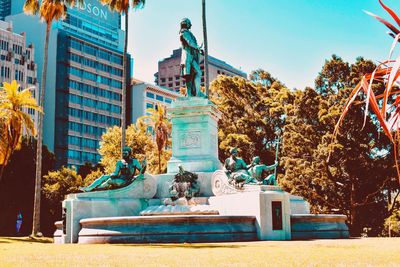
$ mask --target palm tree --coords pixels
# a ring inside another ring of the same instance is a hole
[[[40,5],[38,0],[26,0],[24,6],[24,12],[31,15],[35,15],[39,13],[40,19],[46,23],[45,45],[44,52],[43,66],[41,79],[40,98],[39,105],[44,108],[44,99],[45,95],[46,79],[48,60],[48,49],[51,25],[53,21],[57,21],[65,17],[67,13],[67,5],[74,5],[76,2],[83,3],[83,0],[43,0]],[[39,231],[40,225],[40,207],[41,185],[42,153],[43,125],[43,113],[40,113],[38,121],[37,148],[36,163],[34,208],[32,236],[36,236]]]
[[[129,25],[128,20],[129,9],[131,8],[138,9],[143,7],[145,3],[145,0],[100,0],[102,4],[109,6],[110,10],[115,11],[121,14],[125,14],[125,38],[124,42],[123,65],[123,71],[122,94],[122,103],[121,126],[122,130],[121,147],[121,156],[122,154],[122,149],[125,145],[126,141],[126,96],[127,88],[129,88],[130,84],[127,84],[127,80],[130,81],[131,78],[127,79],[127,56]]]
[[[202,0],[202,16],[203,28],[204,48],[204,66],[205,86],[206,90],[205,93],[207,98],[208,98],[209,92],[209,77],[208,58],[208,43],[207,36],[206,17],[206,5],[205,0]]]
[[[159,173],[161,173],[161,157],[163,150],[167,143],[170,134],[170,130],[171,126],[166,115],[165,109],[160,105],[156,109],[150,108],[146,109],[146,113],[150,115],[146,115],[139,118],[139,121],[143,120],[144,121],[151,126],[155,134],[155,138],[158,152],[158,159]]]
[[[35,135],[35,130],[34,123],[30,115],[22,110],[24,108],[30,108],[41,112],[41,108],[37,104],[35,99],[32,95],[30,88],[19,91],[19,86],[15,80],[11,83],[3,82],[3,87],[0,88],[0,180],[1,180],[4,169],[8,162],[14,150],[20,149],[24,132],[28,134]]]

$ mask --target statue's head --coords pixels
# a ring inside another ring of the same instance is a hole
[[[253,156],[252,163],[259,164],[260,163],[260,159],[259,156],[255,156],[254,158]]]
[[[125,146],[122,151],[123,158],[126,158],[130,156],[132,152],[132,149],[130,147],[126,146]]]
[[[180,23],[182,29],[183,28],[190,29],[192,25],[190,20],[187,18],[183,18]]]
[[[234,147],[230,149],[230,154],[236,156],[238,153],[238,149],[235,147]]]

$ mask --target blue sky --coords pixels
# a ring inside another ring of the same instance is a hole
[[[389,19],[389,15],[380,7],[378,0],[229,0],[206,0],[209,50],[210,54],[248,73],[258,68],[263,68],[282,81],[290,88],[302,89],[306,86],[313,86],[315,78],[323,65],[325,60],[335,53],[347,61],[354,62],[356,57],[360,56],[377,61],[385,59],[392,43],[392,38],[386,34],[387,29],[377,21],[362,11],[366,10]],[[193,25],[192,30],[201,44],[202,40],[201,0],[147,0],[144,9],[130,13],[130,30],[129,51],[135,57],[134,76],[142,80],[153,83],[154,79],[153,75],[157,70],[158,60],[169,56],[173,50],[180,46],[178,33],[180,20],[184,17],[190,18]],[[385,0],[384,2],[400,14],[400,2],[395,0]]]

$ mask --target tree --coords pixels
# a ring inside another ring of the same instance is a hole
[[[266,87],[270,87],[275,81],[277,81],[276,79],[272,77],[270,73],[262,69],[259,69],[252,71],[249,76],[249,78],[252,82],[256,83],[260,83],[264,86]]]
[[[39,14],[40,19],[46,23],[45,43],[43,63],[43,67],[41,77],[41,86],[39,94],[40,96],[39,106],[43,108],[44,106],[46,80],[48,61],[48,49],[51,25],[53,21],[57,21],[65,17],[67,13],[67,5],[72,5],[76,2],[83,3],[83,0],[43,0],[40,5],[38,0],[26,0],[24,6],[24,10],[27,14],[34,15]],[[38,134],[36,168],[36,180],[34,204],[34,220],[32,232],[32,236],[36,236],[40,229],[40,201],[41,179],[42,178],[41,167],[43,128],[43,113],[40,113],[38,121],[38,128],[37,130]]]
[[[82,177],[73,169],[63,167],[59,170],[54,171],[50,171],[45,175],[43,177],[43,189],[42,189],[44,200],[44,206],[46,209],[47,218],[45,218],[47,224],[51,223],[53,226],[55,221],[61,220],[62,202],[68,194],[80,192],[79,187],[84,185]],[[50,227],[47,227],[46,234],[51,234]],[[52,228],[52,229],[54,233],[54,226]]]
[[[241,156],[245,161],[249,162],[255,154],[258,154],[263,162],[267,164],[273,163],[275,159],[275,143],[279,129],[282,129],[285,123],[285,115],[287,107],[290,106],[294,98],[293,94],[278,81],[274,81],[270,86],[265,86],[261,83],[255,83],[240,77],[234,77],[220,76],[211,83],[211,100],[215,103],[222,114],[222,118],[219,122],[219,156],[221,161],[228,157],[229,147],[238,146]]]
[[[161,161],[162,153],[165,147],[168,143],[168,141],[171,131],[171,124],[168,119],[166,113],[165,109],[160,105],[156,109],[150,108],[146,109],[146,113],[151,115],[146,115],[139,118],[139,120],[142,120],[151,127],[152,131],[155,136],[156,146],[157,144],[158,158],[158,173],[162,173],[161,165],[162,167]]]
[[[368,113],[370,107],[374,117],[379,124],[383,132],[389,139],[393,145],[394,156],[398,179],[400,185],[400,168],[398,162],[398,158],[400,143],[400,96],[398,88],[398,78],[400,74],[400,56],[396,60],[392,60],[392,56],[399,41],[399,36],[400,30],[395,26],[386,20],[374,14],[367,12],[370,15],[378,20],[391,30],[389,33],[394,39],[391,49],[389,53],[389,58],[381,63],[371,72],[365,74],[349,95],[347,103],[344,107],[341,115],[335,128],[335,137],[338,133],[339,129],[350,109],[355,103],[357,97],[361,92],[365,94],[365,102],[364,114],[365,121]],[[382,7],[387,11],[399,27],[400,25],[400,19],[396,13],[387,6],[380,0],[379,1]],[[377,83],[386,85],[382,93],[375,90],[374,86]]]
[[[41,113],[41,108],[36,103],[36,101],[32,95],[30,88],[19,91],[19,86],[15,80],[10,84],[5,81],[0,89],[0,113],[1,117],[0,122],[0,182],[5,168],[14,150],[20,150],[24,133],[34,135],[36,133],[33,120],[29,114],[24,112],[22,109],[31,108]]]
[[[326,60],[324,65],[321,71],[315,81],[315,87],[317,92],[324,96],[330,93],[334,93],[343,88],[349,85],[349,79],[348,79],[350,72],[350,68],[348,63],[344,62],[342,58],[334,54],[330,60]]]
[[[36,139],[24,137],[21,145],[21,149],[14,152],[10,158],[8,165],[5,167],[2,181],[0,181],[0,208],[1,212],[0,227],[0,235],[15,235],[15,221],[17,212],[21,212],[23,217],[23,222],[21,230],[21,235],[30,235],[32,228],[33,210],[32,199],[34,198],[35,178]],[[49,235],[54,232],[54,219],[47,208],[47,201],[44,197],[44,204],[41,208],[42,229],[44,234]],[[55,160],[55,155],[48,151],[47,147],[43,145],[42,169],[42,173],[46,173],[50,170],[54,170]],[[61,211],[59,213],[57,219],[61,219]]]
[[[77,173],[75,169],[65,168],[67,167],[63,167],[59,170],[53,171],[48,172],[48,174],[43,176],[43,193],[45,197],[53,206],[57,206],[57,208],[51,210],[52,213],[59,212],[61,209],[61,204],[67,194],[73,193],[80,192],[79,187],[83,186],[83,180],[81,176]]]
[[[138,9],[143,7],[145,3],[145,0],[99,0],[104,4],[109,6],[110,10],[115,11],[121,14],[125,14],[125,37],[124,42],[123,65],[123,71],[122,94],[122,123],[121,128],[122,126],[121,151],[120,153],[122,157],[122,149],[125,145],[126,133],[126,97],[127,91],[131,84],[126,82],[130,80],[130,76],[128,80],[127,63],[127,50],[128,46],[129,26],[129,22],[128,17],[130,8]]]
[[[354,108],[350,110],[347,118],[343,121],[345,130],[332,143],[333,133],[336,122],[340,116],[340,111],[352,89],[348,87],[344,87],[339,90],[330,90],[327,86],[325,91],[318,91],[307,87],[305,91],[297,91],[293,107],[288,111],[284,130],[282,152],[282,163],[285,174],[281,182],[284,188],[295,194],[305,197],[311,204],[313,211],[317,213],[328,213],[335,212],[342,213],[348,216],[348,221],[352,235],[359,235],[364,228],[373,228],[371,234],[376,235],[381,232],[383,221],[388,214],[385,208],[387,201],[384,192],[389,182],[394,175],[394,169],[390,161],[381,159],[381,153],[390,149],[388,139],[375,133],[377,126],[373,120],[369,119],[364,122],[361,109]],[[342,84],[350,85],[358,82],[364,74],[373,64],[369,61],[359,58],[354,64],[350,65],[344,61],[326,62],[330,69],[343,73],[339,66],[349,65],[349,71],[347,76],[341,76]],[[331,81],[336,80],[321,71],[322,78]],[[336,78],[341,75],[330,73]],[[323,70],[329,69],[324,65]],[[323,80],[319,76],[316,80]]]

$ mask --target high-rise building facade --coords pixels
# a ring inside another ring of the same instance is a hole
[[[162,60],[158,62],[158,71],[155,75],[155,83],[162,87],[168,88],[176,92],[179,92],[180,88],[186,86],[184,79],[180,75],[181,68],[180,66],[182,50],[180,49],[176,49],[171,56]],[[225,62],[216,58],[209,56],[208,62],[209,70],[209,78],[210,84],[218,75],[237,76],[247,78],[247,74],[242,71],[238,69],[233,67]],[[201,86],[204,86],[204,58],[205,57],[201,56],[200,61],[200,67],[203,72],[201,80]]]
[[[34,60],[35,58],[35,50],[32,44],[26,46],[26,40],[25,33],[19,34],[13,32],[12,24],[4,21],[0,21],[0,85],[4,82],[10,83],[11,81],[16,80],[20,86],[20,90],[30,88],[33,96],[38,100],[38,88],[39,84],[37,80],[37,67]],[[36,126],[37,126],[37,120],[38,112],[30,108],[24,111],[30,114]]]
[[[6,16],[10,15],[11,13],[11,6],[12,0],[0,0],[0,20],[4,20]]]
[[[178,93],[165,88],[147,83],[136,79],[132,79],[131,83],[132,89],[131,88],[132,95],[132,99],[135,99],[135,103],[132,107],[132,121],[135,122],[140,117],[146,115],[146,109],[151,108],[155,108],[161,105],[167,107],[169,107],[173,100],[177,98],[183,96]]]
[[[68,8],[68,12],[65,20],[54,22],[51,27],[49,48],[47,78],[45,93],[44,144],[55,153],[57,166],[80,166],[86,162],[97,163],[100,157],[97,151],[102,133],[109,127],[121,124],[123,68],[123,47],[124,33],[121,29],[121,18],[119,14],[112,12],[98,1],[92,0],[85,0],[83,4]],[[27,39],[34,43],[37,51],[38,73],[41,73],[43,65],[43,53],[45,33],[45,24],[40,22],[37,16],[30,16],[20,13],[6,17],[6,19],[14,22],[15,27],[26,32]],[[130,74],[130,68],[126,73]]]

